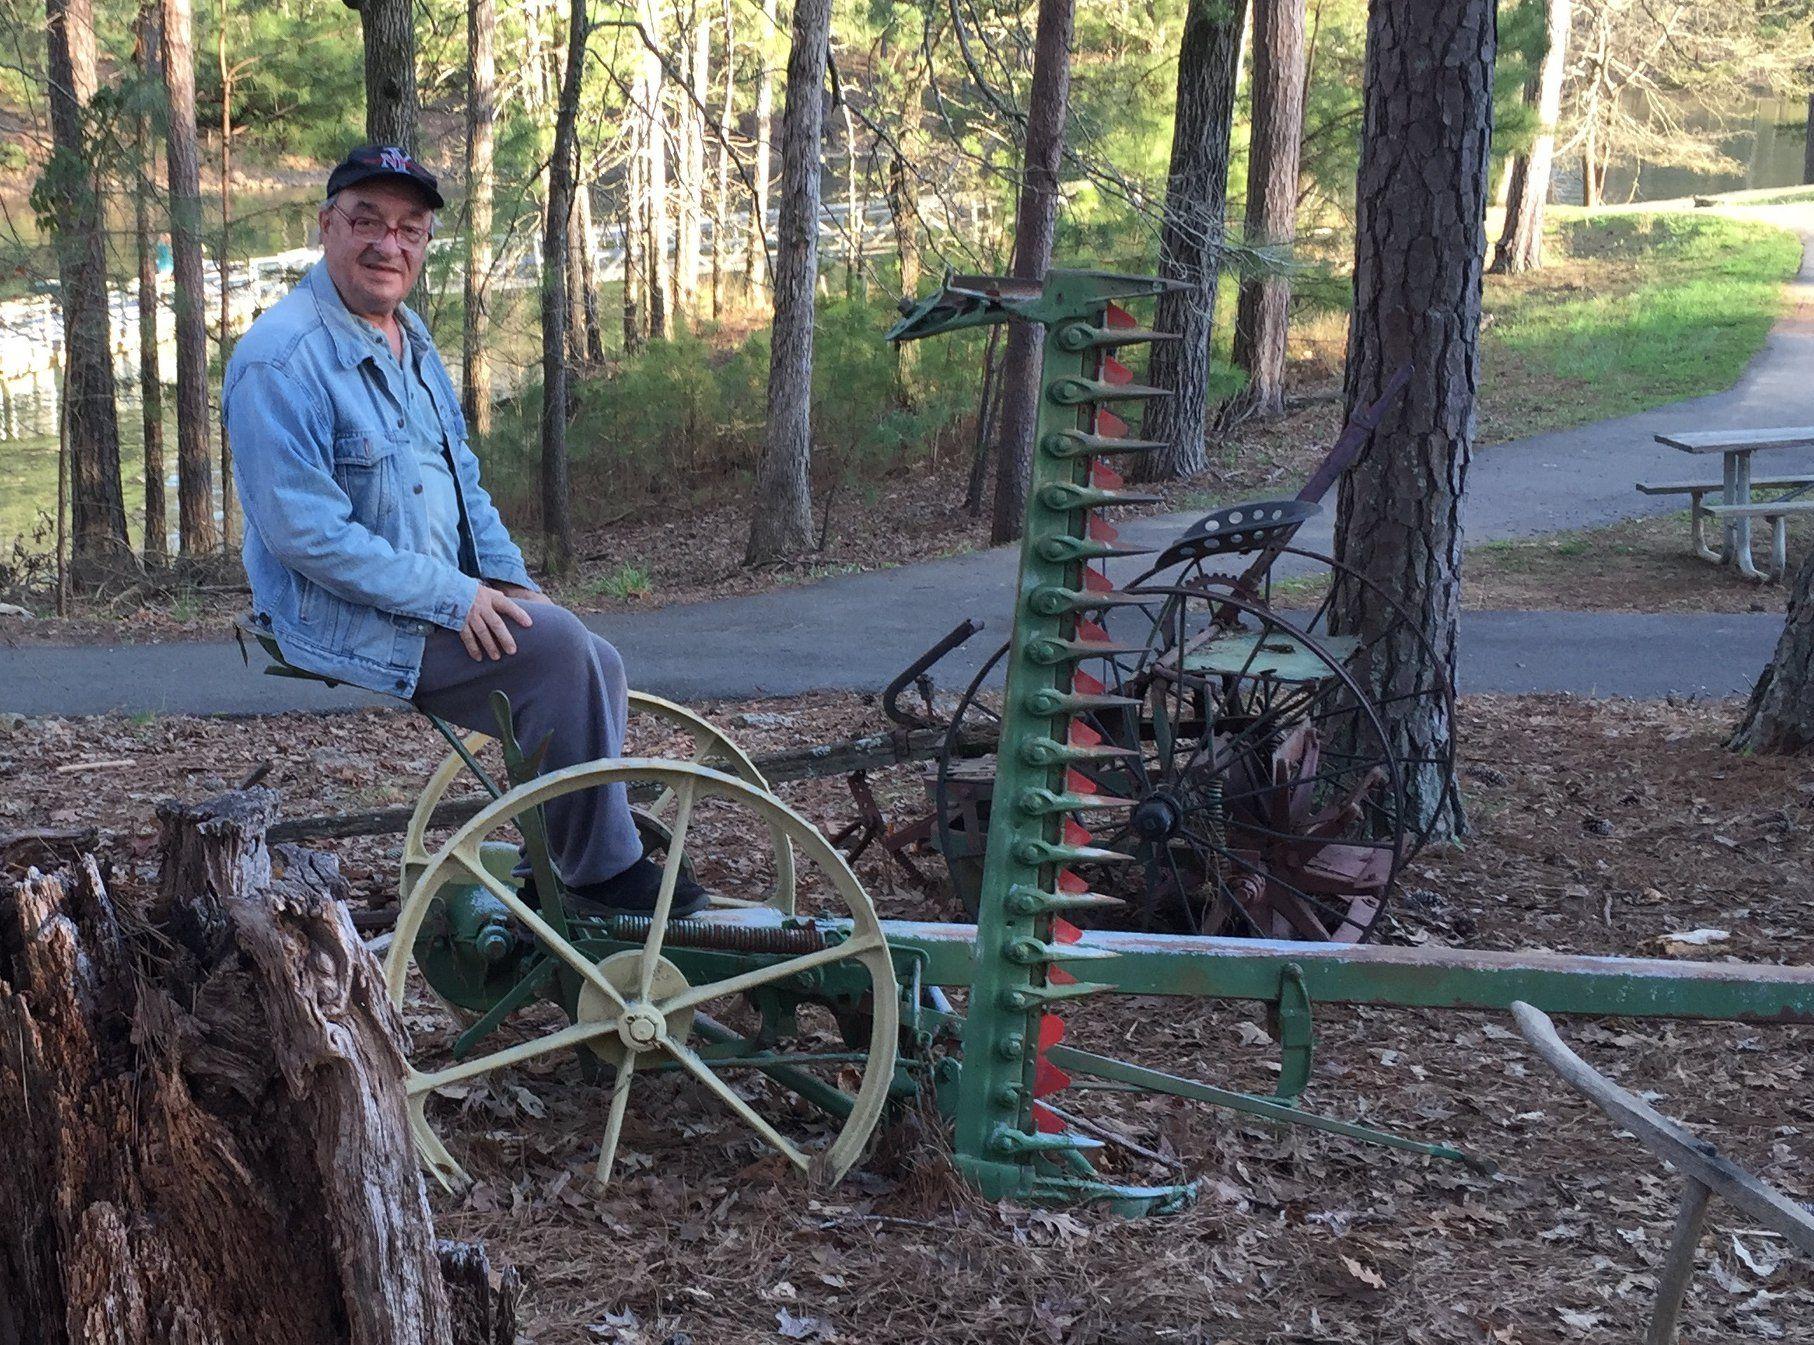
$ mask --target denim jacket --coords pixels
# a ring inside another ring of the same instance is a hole
[[[406,308],[398,314],[406,339],[416,347],[451,457],[461,514],[459,569],[426,554],[428,529],[420,470],[409,436],[400,371],[374,328],[350,315],[321,262],[286,296],[257,320],[235,348],[223,382],[223,410],[245,522],[243,551],[257,623],[273,632],[290,663],[310,671],[399,697],[413,694],[429,627],[462,628],[481,577],[532,587],[521,556],[479,480],[479,463],[468,446],[457,394],[422,322]]]

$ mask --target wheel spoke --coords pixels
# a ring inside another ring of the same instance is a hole
[[[600,1189],[607,1185],[613,1168],[633,1077],[638,1057],[636,1052],[628,1050],[617,1067],[617,1075],[613,1089],[606,1126],[602,1137],[600,1153],[595,1169],[595,1182]]]
[[[665,1018],[683,1010],[793,976],[829,963],[861,955],[886,945],[880,933],[858,937],[784,961],[753,969],[724,980],[692,987],[656,1005]]]
[[[453,852],[453,858],[484,886],[533,932],[549,952],[563,961],[598,989],[620,1011],[627,1007],[621,993],[598,969],[596,965],[555,930],[510,887],[488,871],[477,856],[462,849]]]
[[[667,847],[668,851],[648,933],[642,952],[638,976],[639,985],[638,998],[646,1000],[650,994],[671,909],[673,896],[681,870],[686,838],[690,823],[697,782],[690,776],[680,788],[676,818]]]
[[[684,1068],[716,1095],[753,1129],[798,1167],[805,1169],[809,1161],[806,1154],[783,1136],[744,1099],[722,1080],[691,1050],[682,1043],[665,1034],[659,1044]]]
[[[411,1095],[425,1093],[455,1082],[558,1050],[577,1045],[616,1030],[617,1020],[614,1016],[607,1020],[576,1023],[547,1035],[476,1058],[460,1062],[438,1071],[416,1074],[408,1081],[407,1092]]]

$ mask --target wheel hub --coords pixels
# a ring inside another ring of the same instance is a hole
[[[632,1051],[640,1051],[648,1049],[660,1039],[665,1029],[665,1023],[661,1014],[652,1006],[645,1003],[632,1004],[620,1020],[618,1027],[619,1036],[624,1045]]]
[[[1168,840],[1175,835],[1182,821],[1183,809],[1170,794],[1160,791],[1150,795],[1136,806],[1130,817],[1130,826],[1135,835],[1145,842],[1159,842]]]
[[[619,1065],[626,1057],[656,1049],[663,1038],[684,1042],[691,1031],[695,1011],[686,1009],[664,1014],[659,1005],[688,988],[689,982],[677,966],[665,958],[658,958],[647,998],[639,998],[641,950],[630,949],[611,955],[599,964],[600,972],[628,1003],[624,1010],[590,981],[582,985],[578,999],[577,1022],[612,1023],[611,1029],[587,1042],[587,1047],[608,1063]]]

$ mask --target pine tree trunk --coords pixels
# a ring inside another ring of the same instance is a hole
[[[1040,0],[1016,224],[1013,275],[1040,281],[1050,265],[1069,90],[1069,51],[1074,21],[1074,0]],[[1033,431],[1037,413],[1041,334],[1033,324],[1011,324],[1002,372],[1003,398],[996,449],[996,466],[990,540],[996,545],[1017,539],[1021,532],[1030,471]]]
[[[845,140],[846,164],[846,299],[854,299],[867,293],[867,285],[863,275],[865,221],[858,189],[858,171],[854,119],[847,96],[840,100]]]
[[[725,0],[722,17],[724,28],[724,89],[717,134],[715,179],[712,208],[713,234],[711,260],[712,315],[715,321],[723,319],[726,300],[725,286],[727,254],[730,246],[729,225],[730,138],[733,130],[736,62],[732,0]]]
[[[683,59],[684,90],[677,91],[676,238],[675,300],[677,316],[688,327],[697,322],[704,211],[707,195],[705,177],[705,120],[702,110],[707,89],[710,25],[695,0],[682,22],[679,44]]]
[[[897,255],[900,297],[917,301],[922,275],[917,163],[923,154],[923,86],[909,67],[899,75],[899,97],[894,135],[886,169],[885,194]],[[913,409],[917,403],[918,341],[895,342],[897,397],[902,408]],[[884,32],[883,60],[897,70],[907,57],[907,43],[896,43],[893,27]]]
[[[217,363],[223,375],[229,358],[231,310],[230,295],[231,254],[230,247],[231,205],[233,73],[227,59],[227,23],[226,0],[220,0],[217,30],[217,67],[221,82],[220,117],[221,155],[219,186],[221,230],[217,259],[218,302]],[[230,439],[225,415],[218,417],[218,460],[221,484],[221,543],[230,550],[239,539]]]
[[[345,887],[331,856],[264,842],[277,796],[255,789],[192,807],[164,806],[160,891],[122,899],[91,855],[71,869],[0,888],[0,1133],[8,1135],[9,1161],[0,1167],[0,1340],[38,1345],[164,1345],[169,1342],[283,1341],[285,1345],[503,1345],[513,1339],[517,1277],[491,1269],[481,1248],[436,1242],[404,1107],[404,1027],[340,899]]]
[[[159,343],[159,293],[152,206],[156,191],[152,112],[147,105],[158,100],[154,90],[161,88],[157,0],[144,0],[136,22],[135,68],[142,85],[141,108],[136,117],[135,134],[137,165],[134,196],[139,340],[139,371],[145,487],[145,515],[142,550],[148,566],[166,564],[168,524],[164,474],[163,406]]]
[[[557,110],[554,145],[549,160],[547,209],[544,230],[541,301],[543,366],[543,393],[541,417],[541,486],[545,569],[562,578],[571,570],[574,554],[567,441],[569,407],[566,344],[571,301],[568,291],[568,257],[569,221],[573,206],[573,168],[576,156],[578,108],[588,30],[586,0],[571,0],[568,51]]]
[[[579,173],[575,183],[575,231],[578,259],[576,278],[586,323],[585,360],[592,365],[600,365],[605,357],[603,330],[597,299],[599,281],[594,244],[596,240],[590,177],[584,170],[584,156],[582,150]]]
[[[1805,129],[1805,138],[1803,176],[1803,184],[1814,184],[1814,90],[1808,93]]]
[[[773,67],[771,54],[779,22],[779,0],[763,0],[763,17],[754,51],[757,61],[754,131],[755,138],[753,176],[755,189],[750,204],[750,233],[746,255],[746,282],[752,293],[765,285],[772,287],[771,261],[768,246],[767,222],[770,204],[771,144],[773,113]]]
[[[1410,0],[1374,7],[1370,14],[1364,88],[1363,139],[1357,182],[1356,263],[1344,396],[1348,416],[1375,400],[1399,365],[1412,362],[1415,374],[1339,487],[1336,556],[1408,608],[1452,685],[1460,605],[1461,505],[1475,424],[1485,200],[1491,159],[1492,78],[1497,36],[1493,0]],[[1408,696],[1411,689],[1432,684],[1424,645],[1408,631],[1376,645],[1372,665],[1359,670],[1378,699],[1402,767],[1409,811],[1420,823],[1433,818],[1437,836],[1461,830],[1459,805],[1435,817],[1446,783],[1435,764],[1455,730],[1436,716],[1430,698]],[[1333,615],[1338,628],[1370,642],[1392,614],[1351,605]]]
[[[1786,622],[1772,661],[1762,672],[1754,688],[1743,719],[1729,744],[1735,750],[1767,754],[1801,753],[1814,745],[1814,556],[1802,563],[1792,581]]]
[[[1252,120],[1243,241],[1288,255],[1295,240],[1295,221],[1307,71],[1304,0],[1253,0]],[[1250,416],[1274,417],[1283,413],[1291,283],[1285,275],[1271,272],[1244,278],[1240,287],[1233,343],[1233,361],[1247,375],[1247,382],[1225,413],[1224,424]]]
[[[647,337],[647,275],[643,228],[642,155],[634,148],[625,169],[626,187],[623,226],[624,273],[622,322],[625,354],[631,355],[643,350]]]
[[[104,229],[95,148],[89,144],[87,110],[96,88],[93,0],[46,0],[47,71],[54,151],[44,175],[58,206],[55,236],[64,337],[66,432],[71,471],[72,567],[77,583],[90,584],[123,571],[131,562],[120,471],[119,442],[108,307]]]
[[[661,57],[644,45],[640,55],[640,77],[637,85],[643,167],[642,186],[647,274],[648,329],[651,336],[664,340],[672,337],[674,298],[670,252],[668,171],[664,106],[664,72]],[[638,18],[645,32],[659,41],[661,30],[659,10],[652,0],[637,0]]]
[[[348,7],[357,10],[361,15],[366,103],[366,139],[373,144],[399,146],[414,154],[417,148],[420,111],[415,65],[416,50],[413,23],[413,0],[344,0]]]
[[[758,470],[746,564],[766,563],[807,552],[813,540],[810,483],[814,296],[817,274],[823,116],[831,15],[830,0],[795,0],[782,127],[782,185],[773,291],[774,305],[764,447]]]
[[[1583,205],[1588,208],[1598,208],[1602,203],[1602,188],[1594,128],[1590,125],[1584,134],[1582,155]]]
[[[1181,338],[1154,347],[1147,380],[1172,392],[1171,398],[1150,403],[1141,424],[1144,436],[1167,445],[1134,461],[1134,475],[1141,480],[1180,479],[1206,469],[1207,402],[1217,283],[1226,231],[1226,196],[1231,132],[1245,0],[1191,0],[1181,40],[1174,133],[1161,238],[1159,276],[1184,282],[1185,288],[1162,295],[1156,305],[1155,328]]]
[[[1548,48],[1541,64],[1534,102],[1538,121],[1538,131],[1527,154],[1517,156],[1502,231],[1492,268],[1494,272],[1515,274],[1539,268],[1542,262],[1543,215],[1549,192],[1557,125],[1560,116],[1573,0],[1548,0],[1547,11]]]
[[[163,49],[168,107],[167,150],[175,313],[179,554],[188,559],[212,553],[218,545],[213,512],[212,466],[208,449],[207,349],[204,311],[199,168],[195,115],[194,53],[190,0],[163,0]]]
[[[488,294],[492,255],[496,102],[495,79],[496,0],[468,0],[468,90],[466,167],[468,206],[462,347],[462,402],[464,415],[473,434],[489,435],[492,421],[492,384],[488,345]]]

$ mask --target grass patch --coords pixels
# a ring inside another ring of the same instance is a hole
[[[623,564],[600,575],[585,587],[589,596],[615,599],[621,601],[631,601],[647,598],[653,592],[653,578],[645,568],[631,564]]]
[[[1599,216],[1561,210],[1549,235],[1544,268],[1522,276],[1488,276],[1483,301],[1489,318],[1482,360],[1482,441],[1492,442],[1617,416],[1728,387],[1737,380],[1783,309],[1783,284],[1800,266],[1800,241],[1776,226],[1709,215],[1663,212]]]

